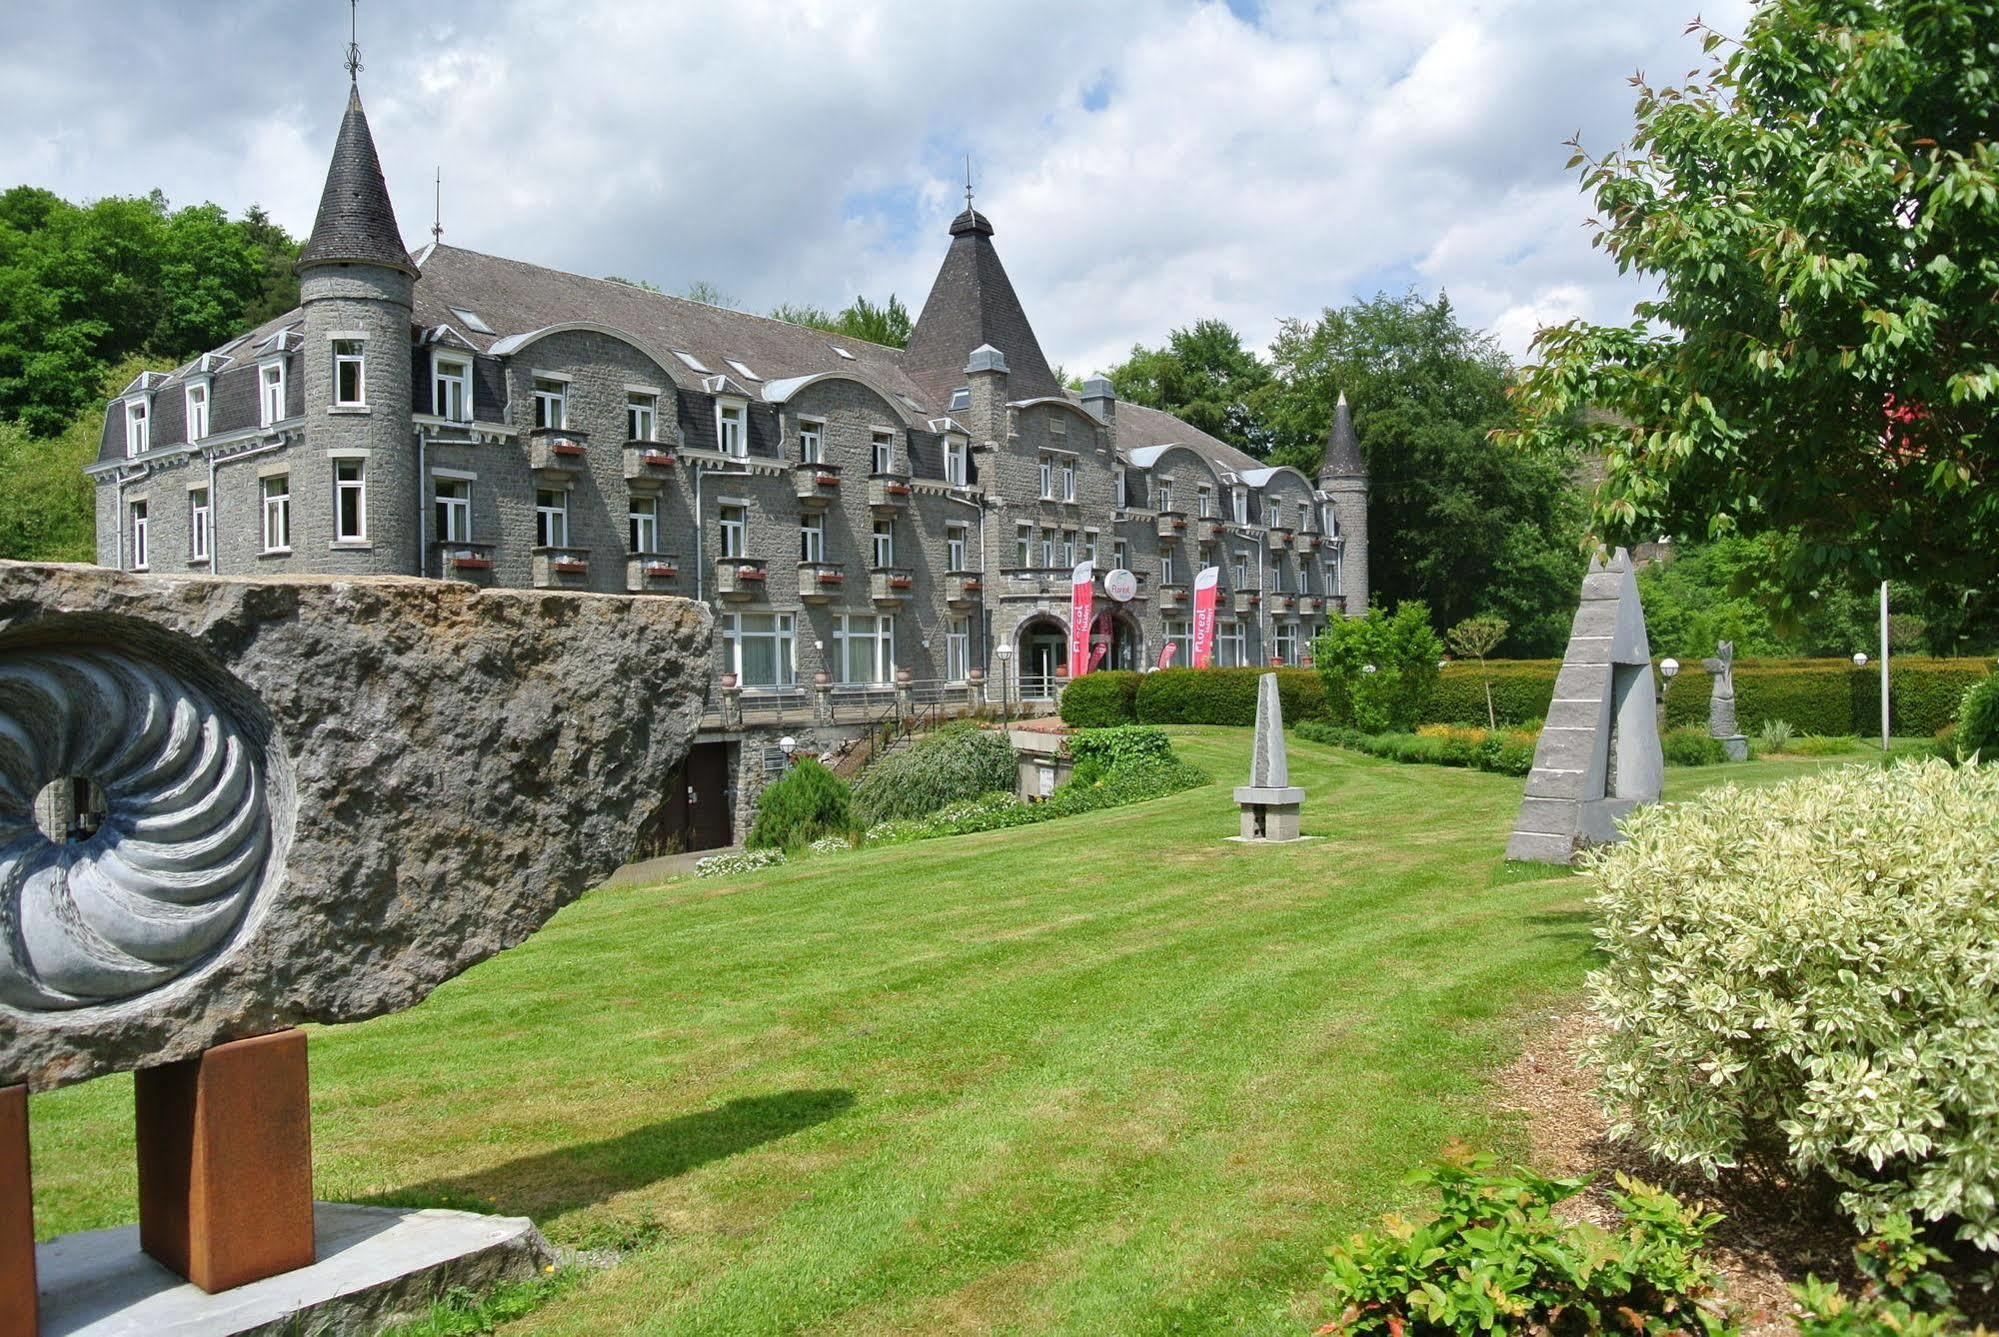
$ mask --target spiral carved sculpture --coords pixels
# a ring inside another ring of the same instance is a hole
[[[207,694],[164,666],[104,647],[0,656],[0,941],[0,1002],[29,1011],[54,1011],[117,1002],[158,988],[198,968],[228,941],[263,884],[273,839],[262,747]],[[48,783],[70,777],[89,779],[106,800],[104,821],[88,839],[58,843],[34,824],[33,801]]]

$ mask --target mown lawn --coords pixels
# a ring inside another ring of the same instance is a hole
[[[1292,1332],[1323,1316],[1312,1295],[1325,1243],[1407,1198],[1399,1180],[1454,1138],[1507,1150],[1512,1133],[1488,1108],[1485,1084],[1535,1010],[1574,993],[1591,953],[1580,880],[1501,864],[1520,780],[1371,760],[1293,739],[1294,780],[1307,788],[1306,845],[1259,849],[1222,842],[1236,824],[1226,787],[1246,768],[1247,730],[1183,729],[1178,743],[1218,784],[1123,810],[983,835],[832,856],[736,879],[600,891],[568,909],[531,942],[451,982],[412,1012],[312,1034],[317,1193],[326,1199],[455,1206],[533,1216],[556,1242],[624,1247],[626,1261],[565,1291],[517,1328],[550,1333],[835,1331]],[[134,1218],[129,1080],[114,1077],[33,1100],[37,1221],[43,1236]],[[1761,782],[1814,763],[1763,762],[1670,774],[1675,795],[1721,779]]]

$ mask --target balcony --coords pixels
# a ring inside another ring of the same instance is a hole
[[[805,603],[827,603],[838,597],[844,586],[844,570],[840,564],[825,562],[801,562],[798,566],[799,597]]]
[[[624,477],[632,490],[655,490],[672,477],[678,465],[677,454],[668,446],[658,442],[627,441],[623,449]]]
[[[1177,542],[1183,538],[1187,527],[1187,518],[1183,513],[1175,511],[1160,511],[1157,516],[1157,536],[1163,542]]]
[[[532,585],[537,588],[579,588],[586,584],[589,570],[588,549],[572,547],[537,547],[532,549]]]
[[[634,553],[627,558],[627,590],[637,593],[672,593],[677,591],[680,577],[680,562],[676,556],[657,553]]]
[[[1325,610],[1325,600],[1318,596],[1306,594],[1297,595],[1296,610],[1301,616],[1316,616],[1322,614]]]
[[[497,545],[489,543],[475,543],[463,541],[439,541],[432,544],[435,555],[435,568],[439,578],[460,580],[483,585],[491,584]]]
[[[983,573],[974,571],[950,571],[945,575],[946,603],[952,610],[963,611],[979,606],[983,597]]]
[[[1226,525],[1221,518],[1213,516],[1200,516],[1195,522],[1195,531],[1197,543],[1207,544],[1219,541],[1225,533]]]
[[[741,557],[724,557],[717,559],[715,569],[715,592],[718,598],[735,601],[746,601],[767,597],[767,569],[764,560]]]
[[[874,474],[869,477],[869,507],[877,514],[894,514],[906,512],[910,506],[911,487],[907,476],[899,474]]]
[[[1268,552],[1283,553],[1291,551],[1293,546],[1294,531],[1286,528],[1273,527],[1265,529],[1265,539]]]
[[[1183,611],[1190,607],[1190,590],[1186,584],[1162,584],[1158,589],[1158,604],[1162,611]]]
[[[875,605],[886,607],[896,607],[906,603],[911,596],[914,581],[912,569],[904,567],[874,567],[869,572],[870,596]]]
[[[1230,594],[1229,608],[1237,615],[1248,615],[1256,612],[1261,602],[1261,595],[1257,590],[1237,589]]]
[[[1267,605],[1273,615],[1289,614],[1298,611],[1298,596],[1287,592],[1271,592],[1266,599]]]
[[[565,429],[538,428],[531,432],[529,438],[530,469],[545,479],[566,481],[587,467],[587,433]]]
[[[1323,536],[1315,532],[1298,531],[1292,535],[1291,550],[1299,555],[1308,555],[1318,552],[1324,541]]]
[[[796,499],[801,508],[807,510],[823,510],[835,504],[838,498],[840,482],[838,466],[822,463],[801,463],[794,466],[793,479]]]

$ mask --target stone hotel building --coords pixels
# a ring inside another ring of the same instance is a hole
[[[406,251],[357,90],[351,90],[313,230],[299,257],[300,307],[174,370],[144,373],[108,405],[95,486],[99,562],[134,572],[412,574],[479,584],[692,597],[716,613],[715,675],[700,741],[681,775],[668,778],[662,842],[696,849],[728,842],[786,735],[814,751],[860,733],[891,711],[1045,702],[1065,661],[1072,568],[1086,560],[1100,573],[1092,638],[1108,667],[1146,668],[1171,641],[1186,664],[1196,571],[1221,569],[1217,657],[1221,664],[1296,663],[1323,620],[1367,605],[1367,478],[1342,399],[1317,479],[1261,462],[1161,411],[1118,402],[1105,379],[1069,392],[1053,375],[994,247],[992,223],[969,207],[951,222],[945,258],[904,350],[442,244]],[[1119,602],[1102,585],[1114,569],[1135,574],[1136,595]]]

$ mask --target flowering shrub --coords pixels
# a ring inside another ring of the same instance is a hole
[[[697,877],[728,876],[785,863],[786,857],[783,849],[768,848],[750,850],[734,851],[707,857],[696,862],[694,871]]]
[[[1537,731],[1524,729],[1490,730],[1452,725],[1425,725],[1416,733],[1369,734],[1323,721],[1308,720],[1297,725],[1295,731],[1301,738],[1358,751],[1397,762],[1461,767],[1515,776],[1527,775],[1532,767]]]
[[[1790,1289],[1802,1312],[1798,1321],[1799,1337],[1935,1337],[1967,1330],[1948,1283],[1933,1267],[1946,1261],[1946,1255],[1919,1240],[1907,1215],[1897,1213],[1853,1250],[1856,1269],[1864,1281],[1857,1295],[1848,1296],[1837,1283],[1820,1281],[1814,1274]]]
[[[1683,1206],[1670,1194],[1618,1175],[1619,1190],[1608,1195],[1622,1218],[1616,1229],[1559,1219],[1553,1206],[1583,1189],[1587,1179],[1550,1180],[1523,1169],[1494,1174],[1490,1158],[1480,1157],[1418,1173],[1413,1182],[1436,1187],[1442,1200],[1430,1219],[1415,1224],[1395,1215],[1328,1252],[1327,1282],[1339,1314],[1320,1334],[1417,1333],[1723,1333],[1732,1331],[1715,1293],[1715,1273],[1700,1253],[1707,1233],[1721,1218]]]
[[[982,728],[971,722],[956,722],[918,740],[902,750],[884,755],[868,767],[853,787],[853,816],[858,825],[870,826],[892,819],[917,817],[949,804],[1012,785],[1018,761],[1005,733]]]
[[[1935,760],[1834,768],[1754,792],[1720,785],[1683,804],[1641,807],[1625,820],[1626,841],[1586,856],[1598,886],[1599,936],[1608,963],[1589,977],[1592,1008],[1608,1025],[1590,1051],[1617,1132],[1634,1136],[1650,1153],[1715,1173],[1749,1155],[1778,1155],[1798,1174],[1828,1176],[1841,1188],[1840,1205],[1866,1230],[1901,1212],[1954,1225],[1959,1238],[1999,1251],[1999,882],[1999,767],[1957,767]]]
[[[852,848],[852,843],[848,838],[837,836],[828,836],[812,841],[809,847],[810,851],[816,854],[827,854],[843,852]]]

